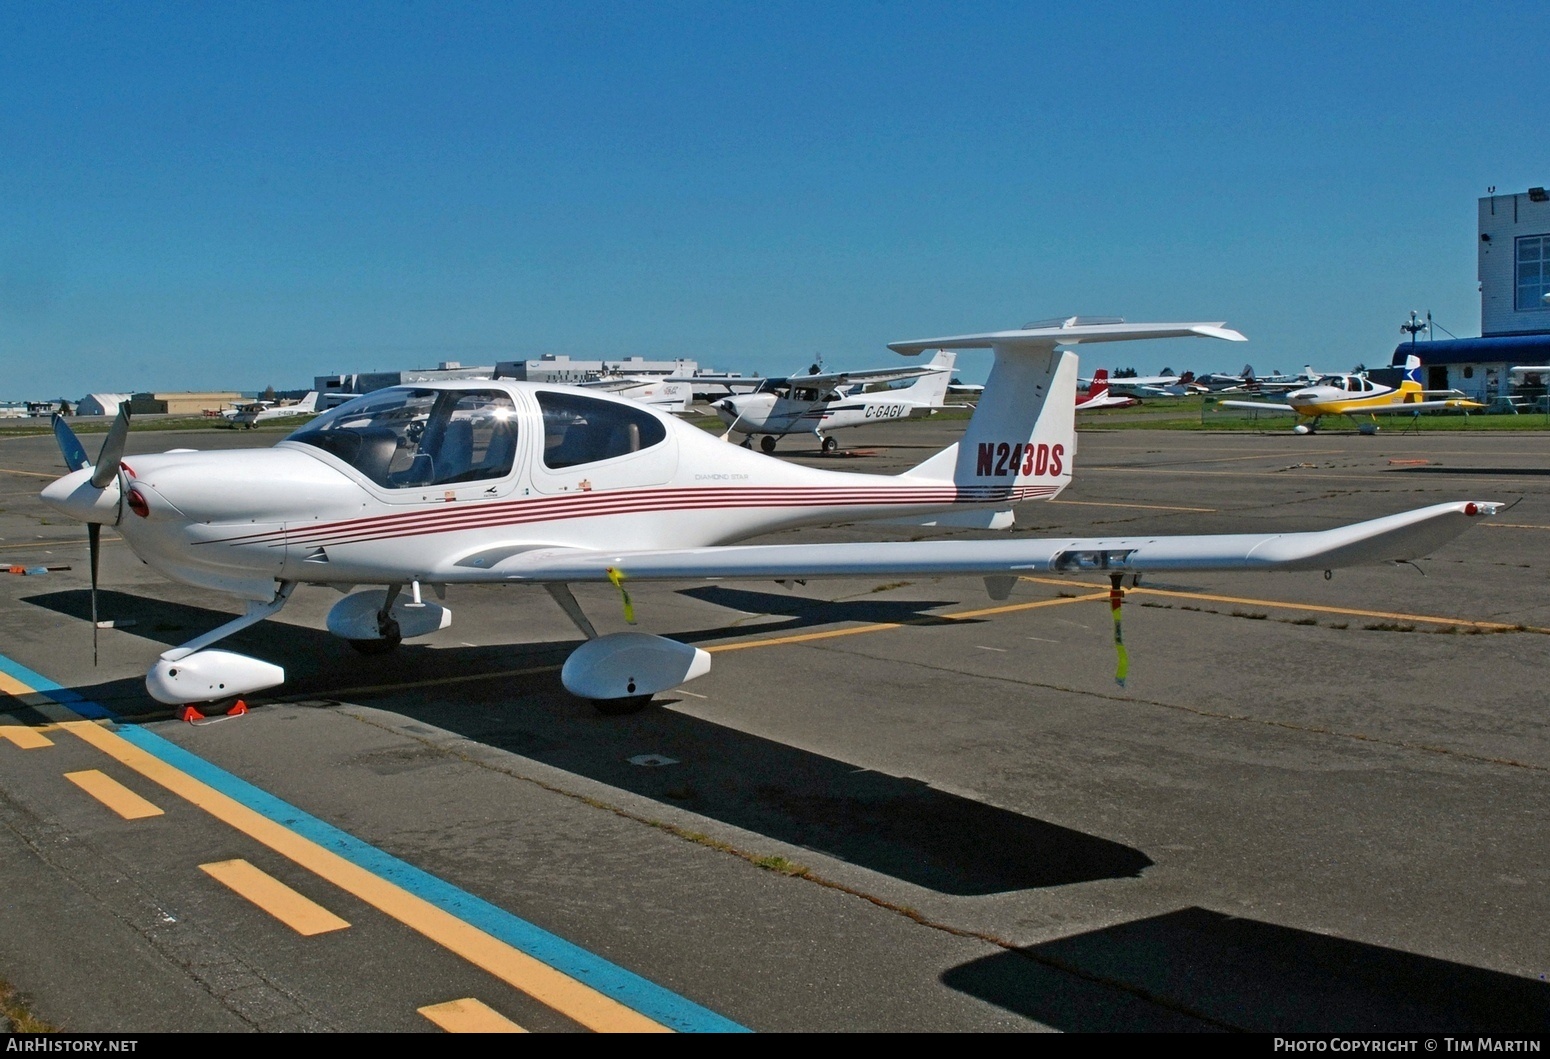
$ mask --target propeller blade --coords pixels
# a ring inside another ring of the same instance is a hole
[[[101,524],[92,522],[87,524],[89,543],[90,585],[90,613],[93,631],[93,665],[98,665],[98,614],[97,601]]]
[[[129,414],[127,405],[121,403],[116,417],[101,448],[91,481],[92,485],[99,489],[104,488],[116,478],[122,457],[129,428]]]
[[[66,463],[71,471],[76,471],[88,466],[90,462],[83,446],[71,428],[61,415],[55,413],[52,417],[52,426],[56,439]]]

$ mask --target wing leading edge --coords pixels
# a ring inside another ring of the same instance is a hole
[[[1440,504],[1326,530],[1284,533],[1029,539],[1006,541],[948,541],[726,546],[676,550],[608,552],[542,547],[499,556],[498,549],[481,551],[436,574],[436,580],[525,582],[532,583],[605,581],[622,576],[634,580],[766,579],[895,575],[920,576],[1038,573],[1287,570],[1314,570],[1418,558],[1460,535],[1479,517],[1496,514],[1495,502],[1464,501]]]

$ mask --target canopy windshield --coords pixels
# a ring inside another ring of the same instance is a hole
[[[406,488],[463,483],[504,477],[512,471],[517,433],[516,411],[509,395],[499,390],[436,390],[412,388],[393,388],[366,394],[321,415],[286,439],[317,447],[348,464],[376,484],[389,488]]]

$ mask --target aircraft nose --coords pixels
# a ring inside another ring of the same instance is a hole
[[[93,468],[87,467],[57,479],[42,490],[40,499],[62,513],[81,522],[111,525],[118,523],[121,512],[121,487],[119,478],[115,476],[105,487],[99,489],[91,484]]]

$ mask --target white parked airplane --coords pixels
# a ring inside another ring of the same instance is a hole
[[[291,404],[283,404],[261,401],[240,405],[222,412],[222,417],[234,426],[250,429],[260,422],[303,415],[314,415],[317,411],[318,391],[312,391],[299,401]]]
[[[442,594],[449,584],[541,585],[587,638],[562,666],[562,685],[610,714],[639,710],[652,696],[708,672],[712,657],[702,649],[634,630],[599,636],[568,588],[571,583],[655,581],[979,575],[993,598],[1006,598],[1020,574],[1107,574],[1118,602],[1120,577],[1202,570],[1316,570],[1422,556],[1497,509],[1489,502],[1444,503],[1317,532],[736,545],[736,541],[788,527],[877,518],[931,525],[1011,526],[1013,503],[1055,497],[1072,480],[1077,354],[1061,347],[1090,342],[1197,336],[1242,340],[1218,323],[1084,325],[1075,319],[1062,325],[892,344],[897,352],[990,347],[995,357],[984,394],[960,441],[895,477],[809,468],[725,444],[691,424],[633,402],[572,387],[512,381],[458,380],[384,388],[329,411],[269,449],[172,452],[123,458],[130,419],[120,411],[93,466],[69,426],[57,416],[53,425],[70,472],[42,490],[45,503],[89,526],[94,636],[100,528],[113,524],[136,555],[169,579],[246,601],[247,613],[160,655],[145,679],[150,695],[167,704],[218,702],[283,683],[281,666],[211,646],[282,609],[298,585],[326,585],[346,593],[325,619],[329,631],[370,653],[450,625]]]
[[[953,352],[939,351],[930,363],[911,367],[825,373],[815,370],[805,375],[767,379],[752,393],[731,395],[711,406],[729,430],[722,437],[728,441],[738,436],[743,447],[751,447],[752,438],[760,434],[760,448],[766,453],[774,452],[779,437],[791,434],[813,434],[819,439],[823,452],[833,452],[838,443],[826,431],[925,414],[943,407],[957,357]],[[914,378],[909,386],[868,393],[853,392],[863,386]]]
[[[1206,386],[1195,383],[1193,372],[1186,372],[1181,375],[1166,372],[1162,375],[1144,376],[1110,377],[1109,381],[1111,392],[1135,397],[1184,396],[1193,393],[1205,392]]]

